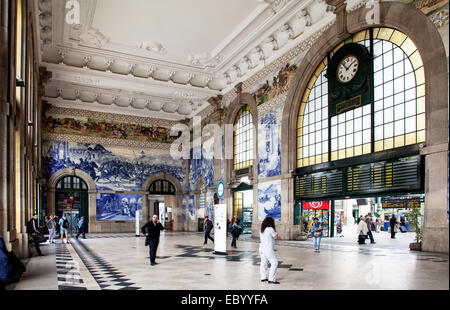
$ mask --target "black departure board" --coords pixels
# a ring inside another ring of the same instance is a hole
[[[420,207],[424,200],[422,197],[383,197],[382,199],[381,197],[382,208],[411,208]]]
[[[302,175],[296,175],[294,181],[295,198],[302,200],[306,199],[323,198],[378,194],[400,191],[418,191],[422,190],[421,174],[422,164],[420,155],[416,155],[403,158],[359,165],[321,172]]]

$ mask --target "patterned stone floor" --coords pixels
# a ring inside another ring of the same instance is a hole
[[[190,289],[195,290],[225,289],[242,290],[291,289],[336,290],[361,289],[365,290],[414,289],[449,289],[449,272],[448,255],[423,252],[411,252],[407,247],[415,235],[409,233],[397,235],[397,239],[391,239],[386,231],[375,235],[376,244],[358,245],[352,229],[348,229],[344,238],[323,238],[321,253],[314,253],[311,240],[305,241],[276,240],[276,251],[279,262],[277,279],[282,283],[276,286],[259,282],[259,240],[248,235],[241,236],[236,249],[230,247],[231,239],[227,239],[228,248],[226,256],[214,255],[212,242],[203,247],[203,237],[201,233],[189,233],[163,232],[157,254],[158,265],[150,267],[148,249],[144,244],[144,237],[137,238],[132,234],[88,234],[86,239],[71,238],[71,244],[41,245],[45,257],[32,257],[27,264],[27,271],[20,282],[7,288],[16,290],[39,289],[56,290],[61,289],[116,290]]]

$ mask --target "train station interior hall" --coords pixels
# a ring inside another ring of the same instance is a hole
[[[449,0],[393,1],[351,0],[126,0],[0,0],[0,290],[209,290],[213,289],[262,290],[370,290],[449,289]],[[273,253],[278,261],[276,277],[263,282],[260,270],[267,246],[260,252],[261,240],[273,240]],[[270,225],[272,217],[278,239],[260,239],[262,223]]]

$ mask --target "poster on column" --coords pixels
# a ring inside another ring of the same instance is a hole
[[[216,204],[214,207],[214,248],[215,254],[226,254],[226,241],[227,227],[226,208],[226,204]]]

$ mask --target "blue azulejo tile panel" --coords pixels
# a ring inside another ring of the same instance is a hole
[[[190,191],[195,190],[195,185],[201,175],[203,177],[207,187],[213,186],[214,182],[214,172],[213,143],[205,143],[200,147],[198,147],[191,149],[191,154],[189,162],[189,187]]]
[[[105,193],[97,194],[97,210],[96,217],[97,221],[134,221],[136,217],[136,211],[139,210],[139,216],[142,221],[142,195],[138,194],[121,194]]]
[[[186,220],[187,202],[187,197],[185,196],[183,196],[182,205],[182,220]]]
[[[283,105],[280,105],[259,116],[258,135],[258,174],[259,178],[264,178],[281,175],[281,122]]]
[[[195,195],[189,195],[188,207],[189,215],[189,220],[195,220]]]
[[[260,183],[258,185],[258,220],[263,221],[267,217],[271,217],[279,221],[281,220],[281,180],[275,180],[275,181]]]
[[[67,142],[47,141],[43,141],[43,170],[44,174],[47,179],[57,171],[69,167],[75,167],[88,173],[95,182],[98,190],[109,190],[142,191],[142,187],[147,178],[159,172],[166,172],[174,177],[180,182],[183,187],[186,172],[183,160],[175,160],[167,153],[156,153],[148,150],[119,147],[107,147],[97,144],[87,144]]]
[[[210,191],[207,192],[206,210],[205,215],[208,216],[211,221],[214,217],[214,194],[215,192],[210,190]]]

